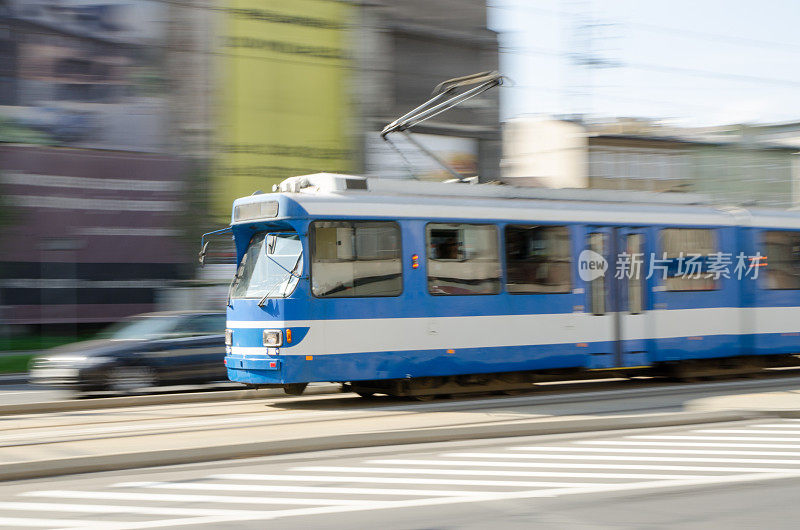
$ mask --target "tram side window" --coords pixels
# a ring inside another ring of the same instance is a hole
[[[559,293],[569,293],[571,289],[571,259],[569,229],[565,226],[517,226],[511,225],[506,227],[505,232],[507,279],[507,289],[509,293],[524,294]]]
[[[427,264],[429,293],[436,295],[465,295],[496,294],[500,292],[500,261],[496,225],[429,223],[427,227],[427,245],[428,249]]]
[[[768,264],[762,271],[765,276],[767,289],[800,289],[800,232],[794,231],[765,231],[764,236],[764,249],[761,254],[767,257]]]
[[[712,278],[706,278],[707,273],[704,266],[699,272],[693,266],[690,261],[691,255],[698,255],[702,257],[698,260],[701,264],[707,256],[718,251],[716,245],[713,229],[707,229],[680,228],[681,229],[665,229],[661,231],[662,250],[671,262],[665,280],[665,287],[667,291],[696,291],[713,290],[717,288],[716,283]]]
[[[316,297],[366,297],[397,296],[402,293],[401,235],[399,226],[393,222],[365,222],[318,221],[311,224],[312,266],[312,291]]]

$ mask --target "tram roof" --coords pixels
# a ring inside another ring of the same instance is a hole
[[[234,212],[237,206],[273,201],[278,193],[296,201],[311,217],[372,217],[395,218],[516,220],[523,221],[604,223],[630,225],[666,224],[692,226],[715,225],[738,225],[783,228],[800,228],[800,212],[788,210],[750,210],[739,207],[715,207],[708,196],[685,193],[657,193],[641,191],[531,188],[502,185],[420,181],[407,179],[372,178],[341,174],[318,173],[288,178],[274,187],[275,194],[261,194],[237,199],[234,203]]]

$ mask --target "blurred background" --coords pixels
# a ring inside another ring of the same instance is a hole
[[[794,99],[800,85],[799,7],[790,0],[756,5],[745,0],[658,3],[629,0],[351,0],[0,0],[0,351],[0,371],[15,371],[28,362],[27,352],[91,336],[105,325],[138,313],[172,309],[222,310],[233,269],[230,241],[215,240],[206,268],[196,267],[200,234],[228,225],[232,200],[296,175],[324,171],[409,179],[405,166],[377,134],[386,123],[425,100],[440,80],[481,71],[498,70],[510,78],[507,85],[417,128],[416,137],[466,176],[523,186],[600,188],[705,193],[721,204],[788,208],[800,201],[800,115]],[[437,166],[404,146],[424,179],[448,178]]]

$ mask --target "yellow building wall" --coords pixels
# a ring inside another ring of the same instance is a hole
[[[219,52],[220,66],[218,83],[220,92],[218,151],[212,185],[212,205],[214,216],[228,218],[234,198],[252,194],[255,190],[270,191],[273,184],[291,176],[321,171],[338,172],[352,171],[351,136],[348,131],[350,118],[348,86],[351,66],[347,41],[347,25],[354,7],[341,2],[326,0],[227,0],[222,12],[223,21]]]

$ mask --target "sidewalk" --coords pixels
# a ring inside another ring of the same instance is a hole
[[[767,414],[775,414],[784,417],[800,417],[800,389],[787,391],[757,393],[728,396],[718,396],[699,399],[687,403],[686,410],[701,412],[733,410],[742,411],[757,411]]]

